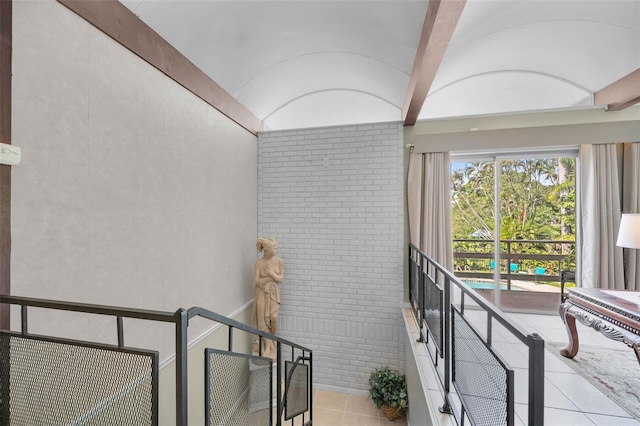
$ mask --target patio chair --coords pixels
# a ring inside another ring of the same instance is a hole
[[[535,281],[537,285],[537,276],[540,275],[544,275],[546,271],[546,268],[540,267],[536,267],[535,270]]]
[[[518,271],[518,264],[516,263],[511,263],[510,265],[510,269],[511,273],[514,273]]]

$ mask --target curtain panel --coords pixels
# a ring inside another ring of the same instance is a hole
[[[581,286],[589,288],[624,289],[624,277],[622,255],[622,249],[616,246],[617,234],[620,222],[621,205],[620,200],[620,188],[618,164],[615,143],[604,145],[582,145],[580,149],[582,192],[581,216],[582,220],[582,237],[581,241],[582,257]]]
[[[622,213],[640,213],[640,143],[624,143],[623,154]],[[624,248],[623,253],[624,273],[625,277],[626,289],[631,290],[640,290],[640,249],[632,249]]]
[[[407,190],[410,242],[448,270],[453,272],[453,258],[451,220],[451,193],[450,156],[449,152],[441,153],[430,153],[416,154],[412,152],[410,156],[407,183]]]

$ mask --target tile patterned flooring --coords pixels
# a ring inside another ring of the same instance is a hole
[[[550,352],[550,347],[545,344],[545,401],[544,422],[545,426],[640,426],[640,422],[635,419],[600,391],[579,375],[556,356]],[[528,358],[526,350],[520,342],[502,327],[498,325],[493,327],[493,345],[499,349],[501,355],[515,370],[515,408],[516,414],[515,425],[522,426],[527,424],[528,407],[527,402],[527,378]],[[514,313],[506,313],[507,317],[527,332],[536,332],[547,342],[569,342],[564,324],[558,315],[545,315]],[[632,350],[621,343],[614,342],[592,329],[577,322],[580,345],[601,346],[611,347],[612,344],[620,345],[620,351],[629,351],[629,356],[635,358]],[[474,318],[473,324],[480,330],[486,330],[486,317],[480,311],[474,312],[468,310],[465,316]],[[438,387],[429,387],[435,405],[443,405]],[[455,426],[455,420],[440,415],[440,425]]]
[[[547,348],[545,356],[545,426],[640,426],[640,422],[636,420],[600,391],[587,382],[554,355]],[[316,390],[314,394],[314,426],[339,426],[356,425],[360,426],[407,425],[406,419],[389,422],[382,412],[376,409],[372,401],[366,397]],[[567,342],[567,337],[564,325],[558,315],[508,314],[506,315],[528,332],[537,332],[548,342]],[[511,336],[496,329],[494,333],[494,343],[503,349],[504,355],[516,370],[516,383],[518,374],[525,374],[526,360],[521,349]],[[581,345],[602,345],[610,347],[613,342],[596,331],[578,323],[578,331]],[[527,416],[526,400],[516,397],[516,425],[525,425]],[[438,415],[440,425],[455,426],[455,421],[446,415]],[[429,390],[435,405],[442,405],[441,397],[437,388]],[[620,343],[614,343],[621,345],[620,350],[629,350],[629,355],[633,357],[633,351]],[[516,395],[521,394],[526,399],[526,389],[516,389]],[[410,426],[424,426],[413,422]]]
[[[406,418],[399,419],[391,423],[381,411],[376,408],[372,400],[364,396],[338,393],[321,390],[314,390],[313,401],[313,426],[407,426]]]
[[[547,344],[545,352],[545,425],[556,426],[574,425],[585,426],[623,426],[640,425],[640,423],[600,391],[576,373],[555,355],[549,352],[550,348]],[[506,315],[528,332],[534,331],[541,335],[546,342],[569,342],[564,324],[558,315],[512,314]],[[613,341],[605,337],[599,332],[577,322],[579,341],[580,345],[612,347],[612,345],[619,345],[621,351],[628,351],[630,357],[635,358],[633,351],[622,343]],[[526,411],[522,413],[522,409],[527,407],[523,404],[519,404],[516,400],[516,412],[520,418],[526,418]]]

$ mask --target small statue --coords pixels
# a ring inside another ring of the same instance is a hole
[[[283,279],[284,271],[283,260],[277,257],[278,243],[274,238],[259,238],[256,245],[257,249],[264,252],[264,256],[255,262],[254,279],[255,284],[254,293],[253,318],[253,327],[271,334],[275,335],[277,330],[278,313],[280,306],[280,285]],[[274,341],[262,338],[262,356],[275,359],[276,355],[276,345]],[[259,337],[254,335],[253,346],[253,355],[259,355]]]

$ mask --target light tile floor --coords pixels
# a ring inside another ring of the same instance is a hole
[[[549,426],[608,426],[612,425],[623,426],[640,425],[640,423],[603,393],[584,379],[550,351],[555,349],[545,344],[545,398],[544,425]],[[503,327],[493,321],[492,334],[493,346],[497,348],[499,353],[514,370],[516,425],[523,426],[527,424],[528,410],[528,348]],[[568,339],[564,324],[558,315],[544,315],[507,313],[506,317],[518,325],[526,334],[536,332],[547,342],[567,343]],[[622,351],[629,350],[629,356],[634,358],[633,351],[622,344],[611,341],[593,329],[577,323],[580,345],[601,346],[609,347],[613,344],[619,344]],[[443,405],[439,383],[431,369],[427,369],[427,384],[434,407]],[[487,326],[487,315],[482,311],[465,310],[465,317],[469,319],[480,334],[486,334]],[[440,425],[456,425],[448,416],[438,415]]]
[[[639,426],[640,422],[636,420],[599,390],[591,385],[560,360],[547,349],[545,355],[545,406],[544,425],[549,426]],[[376,409],[372,401],[366,397],[316,390],[314,394],[314,426],[356,426],[407,425],[406,419],[389,422],[382,412]],[[528,332],[537,332],[548,342],[567,342],[566,329],[558,315],[510,314],[506,315]],[[523,352],[522,345],[512,336],[496,327],[493,334],[494,345],[502,347],[501,351],[516,371],[516,383],[526,383],[527,354]],[[603,345],[609,347],[614,343],[596,331],[578,323],[579,338],[582,345]],[[525,425],[527,416],[526,394],[527,388],[516,390],[516,425]],[[456,425],[450,416],[438,414],[440,425]],[[443,404],[439,391],[429,389],[436,406]],[[622,350],[628,350],[633,358],[633,352],[620,343]],[[411,426],[424,426],[411,423]]]
[[[545,358],[545,425],[563,425],[606,426],[612,425],[621,426],[640,425],[640,422],[636,420],[599,390],[589,383],[568,366],[555,355],[549,352],[555,348],[546,345]],[[512,314],[506,315],[527,331],[535,331],[548,342],[569,342],[564,324],[558,315]],[[610,348],[614,345],[620,345],[620,351],[628,351],[630,357],[635,358],[633,351],[621,343],[610,340],[594,329],[585,326],[577,322],[577,326],[580,345],[601,346]],[[518,412],[527,406],[521,404],[516,404],[516,410],[520,418],[526,418],[526,413]]]
[[[364,396],[337,393],[321,390],[314,390],[313,397],[313,426],[387,426],[391,425],[400,426],[407,426],[406,418],[399,419],[391,423],[381,411],[376,408],[372,400]]]

